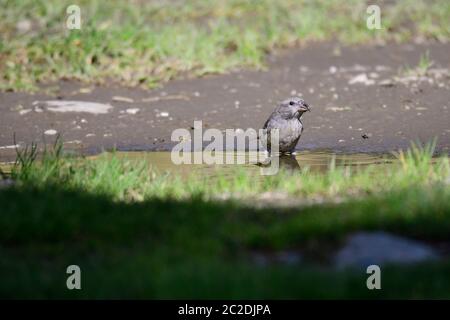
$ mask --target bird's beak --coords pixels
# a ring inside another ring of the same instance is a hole
[[[300,108],[300,110],[306,112],[304,111],[309,111],[309,112],[311,111],[310,106],[306,103],[304,103]]]

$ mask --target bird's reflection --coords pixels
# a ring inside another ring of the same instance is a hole
[[[263,163],[261,163],[257,164],[264,167],[268,167],[273,165],[272,161],[278,160],[279,168],[280,170],[291,171],[298,171],[300,170],[300,166],[295,156],[296,155],[289,155],[284,154],[280,155],[273,155],[267,158]]]
[[[300,170],[300,166],[295,156],[296,155],[280,155],[279,157],[278,155],[279,161],[280,169],[285,170],[291,171],[295,171]]]

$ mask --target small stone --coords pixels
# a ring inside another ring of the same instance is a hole
[[[338,251],[335,257],[335,265],[340,268],[345,267],[360,267],[365,268],[370,265],[382,265],[396,263],[415,263],[438,258],[438,256],[434,249],[417,241],[404,238],[384,232],[360,232],[350,236],[347,241],[344,247]]]
[[[20,110],[19,113],[20,115],[24,115],[32,111],[31,109],[22,109],[24,110]]]
[[[57,131],[53,129],[48,129],[50,130],[47,130],[43,133],[46,135],[56,135],[57,133]]]
[[[385,79],[380,81],[379,80],[378,85],[385,87],[392,87],[396,84],[395,83],[393,80],[389,79]]]
[[[127,110],[126,108],[126,113],[128,114],[132,114],[132,115],[136,114],[141,110],[138,108],[128,108]]]
[[[169,115],[169,113],[167,112],[160,112],[159,115],[161,117],[168,117]]]
[[[80,144],[83,142],[79,140],[72,140],[70,141],[64,142],[64,144]]]
[[[131,98],[119,96],[115,96],[111,99],[114,101],[123,102],[132,103],[135,101]]]
[[[4,146],[0,146],[0,149],[14,149],[19,148],[19,145],[17,144],[15,145],[10,145]]]
[[[68,112],[81,113],[104,114],[108,113],[113,107],[111,105],[94,102],[82,101],[48,100],[50,101],[36,101],[32,103],[35,107],[35,112],[44,112],[40,107],[45,107],[47,111],[53,112],[64,113]]]
[[[372,85],[376,82],[372,79],[370,79],[368,78],[366,73],[362,73],[355,76],[348,81],[348,84],[352,85],[354,84],[361,83],[367,85],[365,86]]]

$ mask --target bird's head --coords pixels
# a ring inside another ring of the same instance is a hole
[[[287,118],[296,118],[300,119],[303,113],[307,111],[311,111],[309,106],[302,98],[296,97],[291,97],[281,102],[279,108],[280,113],[281,113]]]

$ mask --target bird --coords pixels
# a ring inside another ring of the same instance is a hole
[[[269,153],[272,153],[271,138],[271,130],[275,129],[279,129],[279,153],[284,154],[292,154],[303,131],[303,126],[301,118],[304,113],[311,110],[310,106],[301,97],[291,97],[280,102],[264,124],[263,129],[262,143],[266,148]]]

